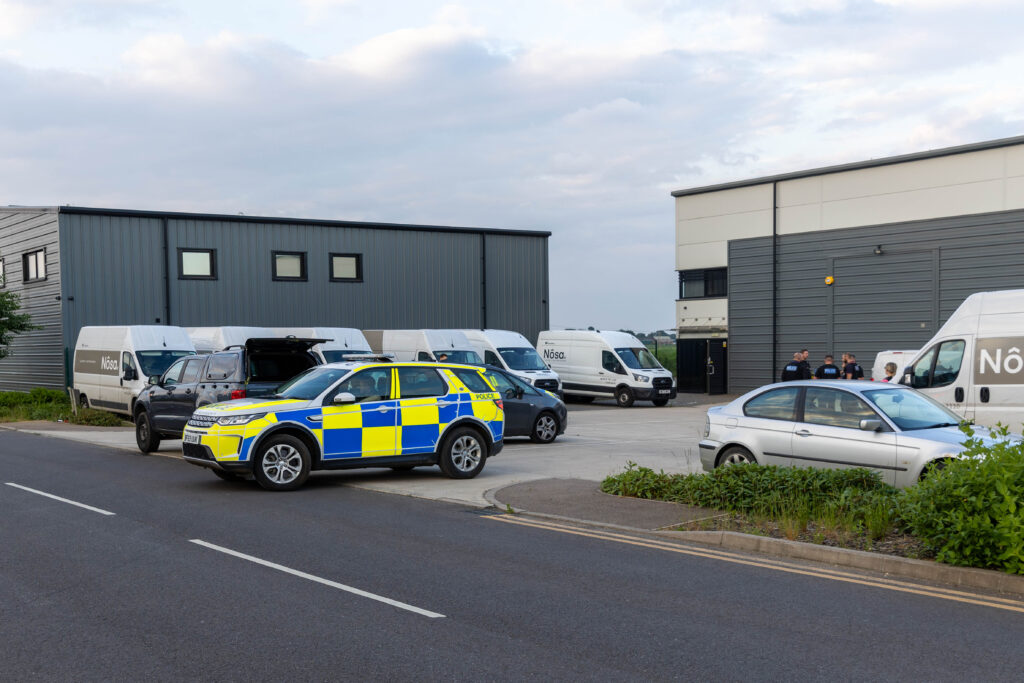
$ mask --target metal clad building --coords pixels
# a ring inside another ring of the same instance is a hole
[[[185,326],[253,325],[278,327],[305,326],[372,328],[494,328],[516,330],[531,338],[549,326],[547,232],[212,215],[60,207],[46,208],[0,208],[0,257],[4,264],[7,288],[19,293],[23,307],[43,329],[16,336],[11,356],[0,361],[0,390],[25,390],[36,386],[63,387],[79,329],[87,325],[165,324]],[[45,248],[45,277],[27,281],[22,270],[26,255]],[[189,257],[205,257],[213,271],[206,277],[185,277]],[[280,270],[285,259],[295,271]]]
[[[676,306],[681,345],[728,338],[728,391],[741,392],[778,379],[783,365],[801,348],[809,348],[812,368],[820,364],[825,353],[854,352],[868,375],[875,355],[885,349],[920,349],[969,293],[1024,287],[1024,140],[1024,136],[909,155],[676,192],[677,265],[681,284]],[[721,287],[686,287],[701,278],[709,284],[720,278]]]

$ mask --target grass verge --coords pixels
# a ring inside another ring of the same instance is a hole
[[[27,392],[0,392],[0,422],[45,421],[57,422],[61,421],[75,424],[95,426],[131,426],[131,424],[116,414],[100,410],[79,408],[77,416],[73,413],[70,400],[66,393],[55,390],[37,388]]]

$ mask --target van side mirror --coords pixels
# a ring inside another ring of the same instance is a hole
[[[125,367],[123,375],[123,379],[129,381],[136,380],[138,377],[137,371],[132,367]]]
[[[627,373],[626,371],[621,364],[616,363],[614,370],[616,374],[626,375]]]
[[[336,405],[344,405],[353,404],[356,402],[356,398],[354,394],[347,392],[340,392],[333,397],[332,403]]]
[[[862,419],[859,424],[859,429],[865,431],[876,432],[881,430],[882,426],[881,420],[877,419]]]

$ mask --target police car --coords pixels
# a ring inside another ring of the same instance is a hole
[[[311,470],[386,467],[403,470],[436,463],[449,478],[472,478],[481,472],[487,458],[501,451],[503,444],[504,410],[500,394],[487,382],[480,367],[433,363],[371,363],[358,361],[315,366],[281,386],[273,396],[261,399],[241,399],[207,406],[194,412],[183,432],[183,455],[187,462],[209,468],[224,480],[250,475],[267,490],[292,490],[302,486]]]

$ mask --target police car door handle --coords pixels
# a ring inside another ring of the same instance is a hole
[[[324,416],[320,415],[309,415],[311,416],[306,416],[306,420],[310,422],[317,423],[322,422]]]
[[[458,402],[450,401],[440,401],[436,404],[440,407],[454,405],[458,404],[456,403]]]
[[[382,406],[372,410],[375,412],[386,412],[390,411],[395,410],[395,407]]]

